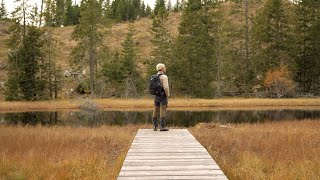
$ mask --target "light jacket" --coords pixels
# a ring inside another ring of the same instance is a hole
[[[164,89],[166,96],[169,97],[170,95],[169,85],[168,78],[164,73],[165,72],[160,71],[159,70],[157,74],[162,74],[160,77],[160,81],[162,86]]]

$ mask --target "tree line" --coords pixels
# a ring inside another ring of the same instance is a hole
[[[254,96],[273,97],[291,97],[299,95],[320,95],[320,37],[319,33],[320,25],[320,2],[313,0],[296,1],[276,0],[270,0],[255,2],[241,1],[209,1],[193,0],[178,2],[176,6],[172,8],[169,1],[157,0],[152,15],[152,26],[150,30],[152,37],[153,50],[150,57],[140,57],[134,38],[135,34],[134,20],[139,17],[143,17],[143,3],[136,1],[129,3],[132,8],[122,8],[126,1],[117,0],[112,2],[93,0],[83,0],[80,5],[79,18],[72,36],[74,40],[78,41],[78,45],[73,49],[69,65],[77,69],[84,67],[89,67],[90,71],[88,79],[78,85],[78,89],[86,89],[87,93],[94,95],[101,94],[125,97],[136,97],[145,95],[149,76],[154,73],[155,65],[160,62],[167,64],[172,91],[177,96],[185,96],[206,98],[226,96],[238,94]],[[46,30],[33,26],[17,23],[12,35],[10,46],[12,50],[9,55],[10,67],[8,85],[9,89],[14,89],[19,92],[8,92],[6,96],[8,100],[18,98],[27,99],[40,99],[44,97],[43,92],[49,92],[47,97],[52,97],[52,83],[58,84],[54,54],[48,55],[55,48],[48,48],[53,44],[45,46],[51,38],[42,38],[50,35],[50,26],[57,26],[56,6],[46,6],[45,17]],[[130,20],[126,37],[122,45],[122,50],[112,52],[102,40],[108,35],[103,31],[108,20],[122,21]],[[167,28],[168,14],[172,11],[183,11],[177,37],[170,34]],[[21,16],[16,22],[24,22],[25,17]],[[52,64],[51,69],[47,69],[46,63]],[[225,5],[229,5],[229,10],[225,11]],[[114,13],[121,10],[124,14]],[[144,69],[138,62],[143,62]],[[43,47],[48,47],[45,52]]]

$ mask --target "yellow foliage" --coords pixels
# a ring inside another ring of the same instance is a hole
[[[279,98],[283,96],[288,94],[288,93],[292,92],[295,86],[293,81],[291,77],[287,66],[283,66],[273,70],[269,70],[266,74],[266,77],[264,81],[264,85],[268,91],[273,96],[275,96]]]

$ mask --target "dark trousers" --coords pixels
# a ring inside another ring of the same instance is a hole
[[[164,128],[166,121],[165,123],[166,110],[168,102],[168,101],[167,97],[163,96],[155,96],[154,103],[153,120],[153,124],[156,128],[157,126],[157,119],[159,115],[160,117],[160,126]]]

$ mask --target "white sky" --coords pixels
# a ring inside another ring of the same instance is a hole
[[[14,9],[14,0],[4,0],[4,1],[7,11],[11,13]],[[40,8],[41,0],[28,0],[28,4],[32,5],[33,7],[36,3]],[[144,0],[145,4],[147,4],[151,7],[153,8],[155,3],[155,0]],[[171,3],[174,4],[176,3],[176,0],[171,0]],[[82,0],[72,0],[75,2],[79,2]],[[167,3],[168,0],[166,0]],[[0,1],[1,3],[1,0]]]

